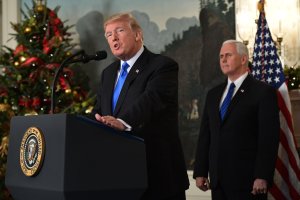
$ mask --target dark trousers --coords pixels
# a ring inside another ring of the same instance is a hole
[[[254,195],[248,190],[237,190],[225,191],[219,184],[216,188],[212,189],[212,200],[267,200],[267,194],[264,194]]]
[[[142,200],[186,200],[185,191],[181,192],[175,195],[171,195],[170,197],[162,198],[163,199],[159,198],[148,197],[148,195],[144,195],[141,199]]]

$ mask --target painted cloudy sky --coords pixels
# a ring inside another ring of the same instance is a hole
[[[164,50],[164,46],[168,44],[172,41],[174,35],[182,35],[183,31],[188,29],[190,26],[199,25],[199,20],[198,20],[200,4],[198,0],[150,0],[86,0],[85,1],[79,0],[48,0],[46,5],[50,8],[54,8],[59,5],[61,8],[58,14],[63,21],[68,20],[67,25],[75,24],[82,17],[92,11],[96,11],[103,14],[104,18],[115,13],[120,12],[135,11],[135,16],[141,24],[142,28],[144,29],[144,33],[151,33],[151,36],[146,37],[145,42],[147,45],[147,40],[153,44],[153,40],[157,43],[156,48],[151,50],[158,52]],[[30,6],[32,5],[31,0],[23,0],[22,2]],[[137,18],[141,16],[141,20]],[[75,41],[77,36],[75,34]]]

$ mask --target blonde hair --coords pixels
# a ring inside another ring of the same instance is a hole
[[[119,21],[128,21],[130,28],[135,31],[139,31],[142,32],[142,28],[141,27],[137,21],[133,16],[131,13],[117,13],[117,14],[110,16],[106,21],[105,19],[104,26],[104,30],[105,30],[107,25],[112,22]]]

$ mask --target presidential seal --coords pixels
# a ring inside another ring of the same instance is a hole
[[[37,174],[41,168],[43,162],[45,147],[45,143],[44,138],[42,133],[38,128],[34,127],[29,127],[25,133],[21,142],[20,151],[20,165],[23,172],[26,176],[33,176]]]

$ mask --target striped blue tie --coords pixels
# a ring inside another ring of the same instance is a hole
[[[122,65],[120,75],[117,83],[115,87],[113,96],[112,101],[112,111],[114,111],[116,104],[117,104],[118,98],[122,89],[124,83],[128,73],[127,72],[127,68],[128,70],[129,64],[125,62]]]
[[[221,106],[220,111],[220,115],[222,120],[223,120],[229,105],[234,91],[235,85],[232,81],[232,83],[230,85],[229,89],[225,98]]]

